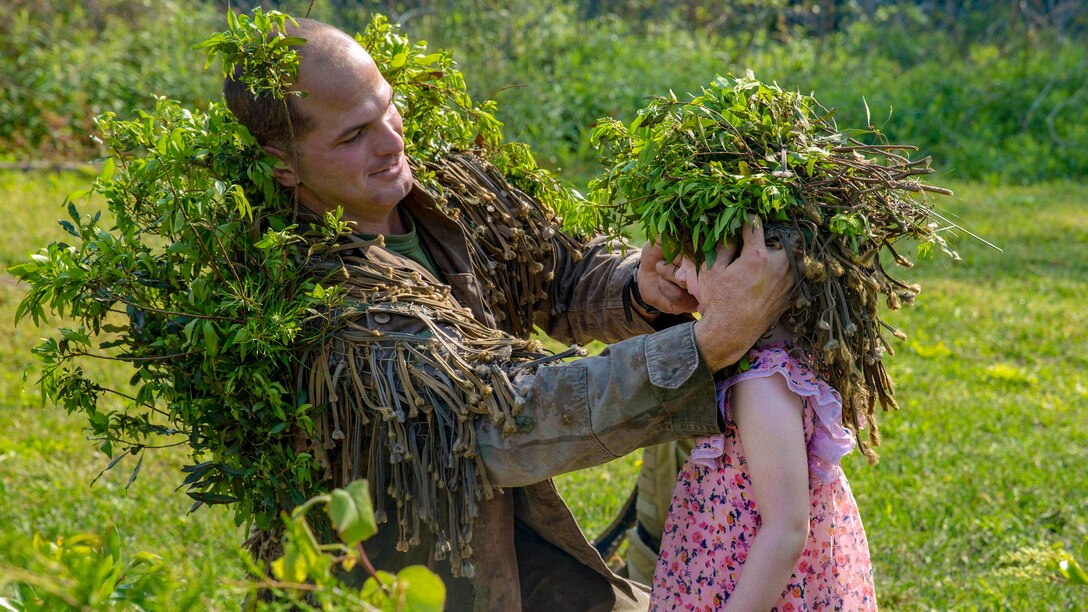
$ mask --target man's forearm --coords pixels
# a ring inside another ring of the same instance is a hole
[[[549,299],[545,307],[537,312],[535,323],[548,336],[565,343],[584,343],[594,340],[610,343],[652,332],[654,328],[639,315],[629,321],[625,319],[623,293],[627,281],[638,264],[638,250],[630,246],[624,256],[620,245],[611,248],[600,238],[587,245],[578,259],[565,252],[559,254],[554,279],[549,286]]]
[[[519,431],[504,437],[501,426],[486,422],[479,423],[477,444],[492,484],[499,486],[525,486],[563,473],[604,463],[637,449],[662,442],[719,433],[714,382],[709,369],[699,356],[692,324],[684,324],[653,334],[634,338],[610,346],[600,355],[561,365],[542,368],[535,375],[517,383],[527,400],[518,418]]]

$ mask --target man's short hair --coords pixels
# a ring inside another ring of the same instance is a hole
[[[295,145],[307,132],[312,122],[299,107],[297,95],[288,95],[281,100],[268,93],[254,94],[241,79],[242,70],[239,64],[233,74],[224,79],[223,94],[227,106],[239,121],[246,126],[260,145],[276,147],[289,153],[295,153]],[[336,61],[345,33],[331,25],[316,20],[299,18],[297,27],[288,22],[286,35],[306,38],[308,42],[295,48],[300,54],[323,63]]]

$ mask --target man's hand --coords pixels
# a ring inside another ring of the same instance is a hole
[[[637,279],[639,292],[645,302],[663,312],[671,314],[692,313],[698,308],[698,301],[687,291],[686,286],[676,277],[677,267],[663,260],[663,253],[660,244],[648,242],[642,250]],[[644,319],[653,320],[650,316],[635,304],[636,309]]]
[[[738,257],[730,262],[730,248],[725,245],[718,246],[718,257],[713,266],[700,270],[698,281],[702,317],[695,325],[696,342],[711,371],[716,371],[738,361],[764,333],[772,327],[785,310],[795,283],[785,250],[766,248],[762,224],[758,219],[752,219],[743,228],[743,247]]]

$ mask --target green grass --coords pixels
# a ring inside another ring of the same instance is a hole
[[[146,453],[138,478],[126,487],[137,461],[129,456],[91,485],[109,461],[88,438],[88,428],[78,415],[68,415],[56,407],[43,407],[34,383],[35,372],[23,373],[35,363],[29,350],[46,331],[35,329],[29,320],[13,327],[15,309],[24,291],[5,269],[22,261],[48,241],[65,239],[56,219],[66,216],[62,204],[67,193],[85,187],[91,179],[78,175],[0,173],[0,195],[7,238],[0,246],[0,260],[5,271],[0,277],[0,385],[0,526],[0,577],[4,566],[44,568],[32,555],[30,540],[35,533],[49,540],[85,533],[101,534],[111,524],[122,534],[125,554],[148,551],[162,556],[180,587],[176,604],[181,608],[184,595],[194,598],[193,609],[236,607],[241,592],[227,583],[245,577],[238,548],[243,536],[223,508],[204,508],[193,514],[186,514],[193,501],[175,490],[181,482],[184,452],[176,448]]]
[[[884,609],[1082,609],[1088,606],[1088,588],[1062,583],[1048,563],[1056,544],[1079,550],[1088,532],[1088,306],[1088,185],[1058,184],[1027,188],[991,187],[968,184],[957,186],[958,197],[938,202],[973,231],[1005,249],[1003,254],[966,237],[957,243],[964,262],[928,258],[899,276],[924,286],[916,304],[886,317],[910,335],[889,361],[902,411],[882,416],[881,463],[871,467],[855,456],[845,465],[869,533],[879,598]],[[165,558],[183,593],[198,598],[197,608],[237,608],[240,591],[229,583],[243,576],[237,548],[243,536],[223,509],[213,508],[186,515],[190,502],[177,488],[184,454],[176,449],[147,454],[138,480],[125,489],[135,461],[128,459],[91,486],[90,482],[108,462],[93,446],[80,419],[40,405],[32,377],[23,381],[23,371],[34,363],[29,350],[41,333],[28,322],[10,325],[23,290],[5,273],[0,279],[0,353],[0,526],[0,566],[32,567],[28,543],[35,532],[49,539],[117,526],[124,535],[126,551],[151,551]],[[0,199],[7,238],[0,246],[3,267],[19,263],[38,247],[63,236],[55,221],[62,216],[64,193],[85,186],[85,176],[0,173]],[[637,454],[596,469],[561,477],[558,483],[587,533],[602,529],[634,484]]]

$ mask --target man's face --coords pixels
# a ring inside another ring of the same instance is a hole
[[[300,203],[318,215],[342,206],[345,220],[356,222],[357,231],[369,233],[389,233],[399,226],[399,219],[394,213],[397,203],[407,195],[412,185],[412,174],[404,154],[403,128],[402,119],[392,100],[392,88],[379,72],[373,60],[356,42],[349,42],[343,65],[335,67],[323,62],[302,60],[297,88],[309,93],[296,101],[313,126],[298,142],[298,157],[281,156],[289,170],[276,176],[288,188],[297,186]]]

